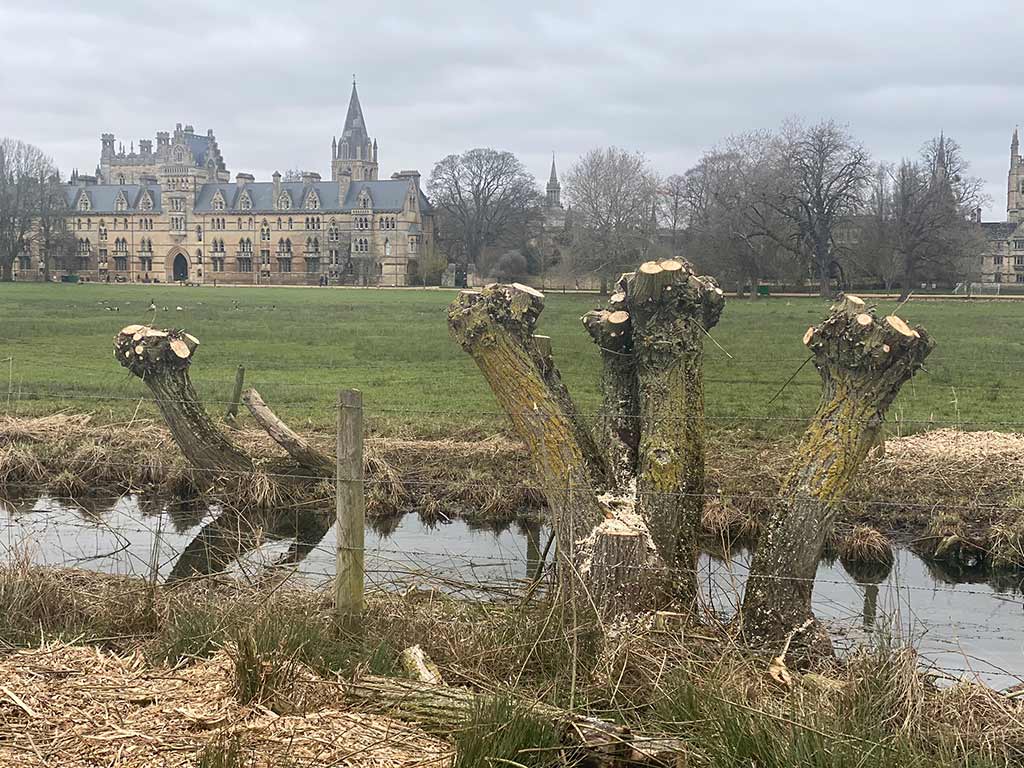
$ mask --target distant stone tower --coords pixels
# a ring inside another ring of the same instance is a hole
[[[562,208],[560,201],[560,185],[557,174],[554,155],[553,154],[549,180],[546,189],[546,206],[551,209]]]
[[[346,170],[353,181],[366,180],[376,180],[378,176],[378,166],[377,145],[368,135],[357,91],[354,79],[345,123],[341,137],[332,140],[332,180],[339,181]]]
[[[1008,178],[1007,216],[1007,222],[1020,223],[1024,218],[1024,159],[1020,156],[1019,147],[1018,131],[1015,127],[1012,137],[1010,152],[1010,164]]]

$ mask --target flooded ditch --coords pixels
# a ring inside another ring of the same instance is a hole
[[[850,648],[882,637],[913,643],[925,662],[952,677],[977,677],[995,688],[1024,683],[1024,603],[1019,575],[973,584],[970,575],[950,573],[904,549],[897,549],[893,570],[877,585],[858,584],[838,562],[820,562],[814,592],[815,612],[831,626],[838,648]],[[33,562],[135,576],[165,578],[179,556],[205,524],[219,513],[218,509],[171,505],[133,495],[112,499],[90,499],[88,509],[70,500],[34,495],[15,502],[0,501],[0,542],[7,556],[18,547],[26,548]],[[390,589],[429,588],[480,595],[509,593],[533,570],[548,537],[544,530],[515,526],[499,531],[473,528],[460,520],[430,525],[411,514],[366,531],[366,569],[369,583]],[[724,618],[733,613],[741,595],[749,561],[746,551],[702,554],[699,574],[706,601]],[[298,575],[316,585],[330,580],[334,571],[335,541],[332,529],[298,565]],[[231,573],[254,576],[288,550],[289,541],[268,541],[232,566]]]

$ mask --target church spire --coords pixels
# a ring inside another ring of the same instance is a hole
[[[1018,130],[1016,126],[1013,131],[1011,145],[1011,163],[1015,163],[1019,154],[1019,149]]]
[[[546,189],[547,195],[546,197],[547,207],[552,208],[561,208],[560,197],[560,185],[557,174],[554,153],[552,153],[552,159],[550,175]]]
[[[355,76],[353,76],[352,88],[342,135],[338,138],[332,161],[332,178],[338,180],[343,173],[347,173],[353,180],[374,180],[378,178],[377,147],[368,134],[359,98]]]

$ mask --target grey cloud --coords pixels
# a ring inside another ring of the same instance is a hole
[[[459,0],[363,4],[250,0],[96,3],[5,0],[0,6],[0,132],[35,142],[54,155],[61,167],[89,169],[98,161],[99,133],[112,130],[126,144],[183,122],[215,130],[230,168],[266,176],[274,170],[300,166],[327,172],[331,139],[343,122],[352,73],[356,73],[370,131],[381,143],[382,170],[428,169],[440,156],[474,146],[493,146],[517,152],[542,182],[553,150],[563,171],[590,146],[613,144],[646,152],[661,173],[682,172],[705,150],[732,133],[776,126],[788,116],[833,117],[848,124],[879,159],[897,161],[942,129],[959,140],[976,173],[988,179],[994,217],[1004,209],[1009,135],[1024,109],[1024,83],[1017,54],[1024,22],[1005,2],[776,0],[735,0],[729,3],[665,2],[552,2],[484,3]]]

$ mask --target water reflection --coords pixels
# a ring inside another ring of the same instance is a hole
[[[28,546],[35,562],[142,576],[167,578],[202,535],[236,536],[243,544],[233,545],[240,556],[230,564],[230,571],[243,576],[256,575],[274,561],[301,559],[297,573],[313,582],[323,582],[333,577],[336,541],[329,527],[334,512],[313,510],[281,521],[269,530],[246,526],[218,508],[163,504],[160,500],[127,496],[85,506],[48,497],[23,497],[0,501],[0,543],[7,551],[20,544]],[[1009,686],[1024,675],[1024,618],[1020,573],[996,574],[983,580],[976,574],[921,560],[907,550],[898,550],[890,571],[869,573],[851,566],[852,574],[836,561],[820,563],[814,593],[814,611],[832,626],[837,648],[848,648],[882,634],[915,643],[924,657],[953,675],[979,675],[994,686]],[[457,585],[509,586],[534,574],[550,535],[538,525],[521,525],[502,531],[475,529],[461,521],[426,524],[413,514],[369,524],[366,536],[367,579],[373,585],[404,589],[417,584],[453,590]],[[750,559],[748,552],[718,550],[701,556],[700,579],[707,602],[725,619],[733,615],[740,600]]]

